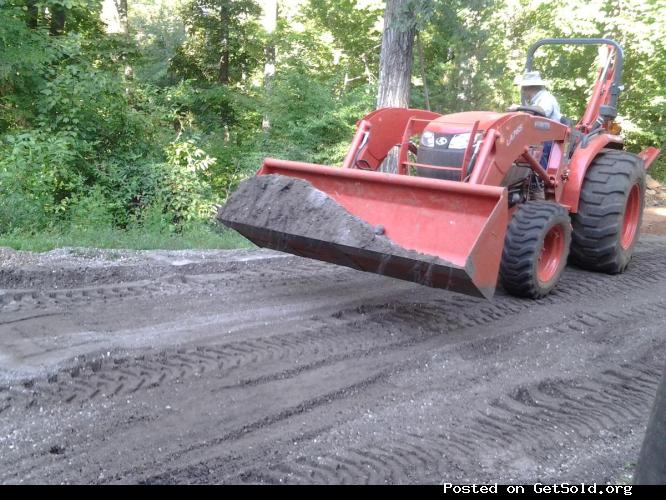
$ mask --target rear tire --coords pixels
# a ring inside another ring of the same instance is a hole
[[[573,231],[571,254],[572,262],[585,269],[615,274],[623,272],[630,262],[634,248],[639,236],[644,202],[646,176],[642,159],[628,152],[605,149],[594,159],[586,174],[581,191],[578,213],[572,217]]]
[[[542,201],[526,202],[520,206],[508,226],[500,269],[500,278],[505,290],[513,295],[532,298],[540,298],[550,293],[559,280],[566,265],[571,239],[572,230],[568,211],[557,203]]]

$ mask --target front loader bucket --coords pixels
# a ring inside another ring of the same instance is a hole
[[[235,204],[236,210],[223,207],[218,217],[224,224],[236,230],[256,245],[371,272],[476,296],[492,298],[496,285],[508,216],[508,207],[504,188],[352,169],[343,169],[283,160],[267,159],[257,175],[276,175],[299,179],[327,195],[330,199],[314,191],[298,202],[298,211],[294,207],[274,218],[279,222],[268,224],[263,216],[280,210],[280,198],[292,196],[295,190],[282,186],[280,196],[257,199],[234,199],[235,192],[226,206]],[[315,211],[326,199],[349,219],[327,233],[321,228],[337,222],[315,217]],[[362,234],[349,226],[359,223],[371,237],[350,238],[349,233]],[[303,223],[298,227],[290,222],[299,217]],[[314,199],[318,200],[313,206],[308,205]]]

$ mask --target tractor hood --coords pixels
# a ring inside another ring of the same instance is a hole
[[[469,132],[477,121],[478,123],[478,130],[483,131],[487,130],[503,118],[511,115],[504,113],[500,113],[488,111],[475,111],[473,112],[464,112],[445,115],[439,117],[432,121],[426,126],[425,130],[431,132],[441,134],[452,134]]]

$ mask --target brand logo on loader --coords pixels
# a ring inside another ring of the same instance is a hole
[[[448,143],[448,139],[445,137],[438,137],[435,142],[439,146],[443,146],[447,144]]]
[[[523,124],[519,124],[516,128],[510,135],[508,140],[507,141],[507,146],[510,146],[517,136],[522,132],[524,128]]]

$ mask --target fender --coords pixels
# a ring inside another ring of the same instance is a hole
[[[577,213],[579,204],[579,199],[584,179],[587,171],[589,167],[599,153],[610,144],[614,146],[618,146],[622,147],[623,141],[620,136],[605,134],[601,134],[591,139],[585,148],[579,146],[574,153],[568,168],[568,173],[567,180],[564,185],[559,203],[568,207],[571,213]]]
[[[648,170],[659,155],[661,151],[655,147],[649,147],[642,151],[637,155],[644,161],[645,169]]]

